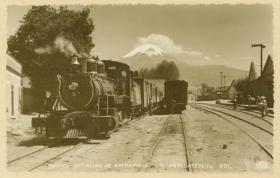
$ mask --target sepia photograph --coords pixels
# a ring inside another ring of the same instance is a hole
[[[166,4],[162,5],[150,4],[108,4],[100,5],[92,3],[85,5],[49,5],[7,5],[5,62],[6,60],[6,102],[2,105],[6,112],[6,170],[11,173],[28,172],[145,173],[253,173],[272,174],[276,171],[274,167],[274,101],[275,88],[274,63],[274,9],[272,4],[194,4]]]

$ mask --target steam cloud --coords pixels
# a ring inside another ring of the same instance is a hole
[[[55,40],[52,46],[49,46],[49,45],[45,47],[37,48],[35,50],[36,53],[41,54],[51,54],[57,51],[61,52],[65,55],[68,56],[72,56],[73,54],[77,54],[77,52],[75,48],[71,42],[63,37],[64,36],[58,36]]]

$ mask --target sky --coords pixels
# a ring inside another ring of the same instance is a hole
[[[94,20],[95,29],[92,34],[93,40],[95,46],[92,50],[92,55],[98,55],[100,59],[109,59],[116,60],[126,55],[136,47],[148,43],[156,45],[169,54],[184,62],[194,65],[223,65],[248,71],[252,61],[260,63],[260,47],[252,47],[251,44],[261,44],[265,45],[263,52],[264,65],[268,55],[273,55],[273,9],[272,5],[92,5],[90,6],[68,6],[69,9],[76,10],[80,10],[85,7],[90,8],[90,17]],[[8,6],[7,32],[7,36],[13,35],[20,25],[20,21],[30,6]]]

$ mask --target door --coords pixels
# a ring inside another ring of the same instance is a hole
[[[11,85],[11,114],[14,115],[14,87],[15,86]]]

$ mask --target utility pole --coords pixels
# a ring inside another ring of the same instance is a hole
[[[260,48],[261,50],[261,67],[260,71],[261,69],[260,73],[261,71],[260,75],[262,76],[262,68],[263,64],[262,59],[262,49],[266,47],[262,44],[252,44],[252,47],[262,47]]]
[[[198,99],[198,86],[200,85],[197,85],[197,89],[196,100]]]
[[[219,72],[221,73],[221,78],[220,91],[221,95],[220,96],[222,100],[222,94],[221,90],[222,86],[222,76],[223,72]]]
[[[224,94],[225,92],[225,78],[226,76],[224,74],[223,78],[224,76]],[[225,94],[223,95],[225,96]],[[224,98],[225,98],[226,97],[224,97]]]
[[[261,67],[260,71],[261,83],[261,96],[262,94],[262,82],[263,84],[262,79],[262,70],[263,66],[262,57],[262,49],[266,47],[262,44],[252,44],[252,47],[260,47],[261,51]]]

